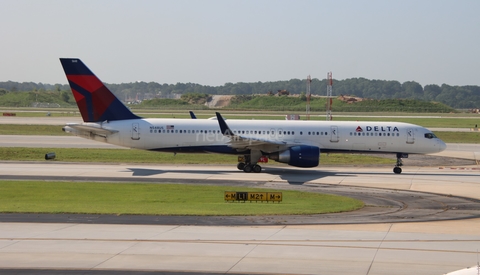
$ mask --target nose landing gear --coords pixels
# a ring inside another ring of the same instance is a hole
[[[401,166],[403,166],[403,162],[402,158],[408,158],[408,154],[397,153],[396,155],[397,159],[396,164],[393,170],[394,173],[396,174],[400,174],[402,171]]]

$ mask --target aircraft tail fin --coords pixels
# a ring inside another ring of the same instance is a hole
[[[140,118],[134,114],[101,82],[99,78],[95,76],[81,60],[76,58],[60,58],[60,60],[64,70],[71,89],[81,114],[84,122],[95,122],[134,119]]]

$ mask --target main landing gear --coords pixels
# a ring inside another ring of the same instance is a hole
[[[257,163],[260,158],[259,156],[255,162],[252,162],[252,156],[250,155],[244,155],[243,157],[239,157],[238,159],[239,163],[237,164],[237,168],[240,170],[242,170],[247,173],[253,172],[255,173],[259,173],[262,171],[262,167],[259,165]]]
[[[397,159],[396,164],[393,170],[394,173],[396,174],[400,174],[402,171],[401,166],[403,166],[402,156],[403,157],[407,157],[408,159],[408,154],[397,153],[396,155]]]

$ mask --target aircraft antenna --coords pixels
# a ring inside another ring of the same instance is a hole
[[[311,89],[311,83],[312,81],[310,75],[308,75],[307,78],[307,82],[306,99],[306,119],[309,120],[310,120],[310,107]]]
[[[327,121],[332,120],[332,87],[333,85],[332,72],[328,72],[327,75],[327,95],[326,114],[326,119]]]

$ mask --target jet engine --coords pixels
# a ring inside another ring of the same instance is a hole
[[[313,146],[302,145],[300,146],[294,146],[285,151],[277,152],[267,155],[271,159],[282,163],[286,163],[291,166],[308,168],[309,167],[314,167],[318,166],[319,162],[320,154],[320,148]]]

